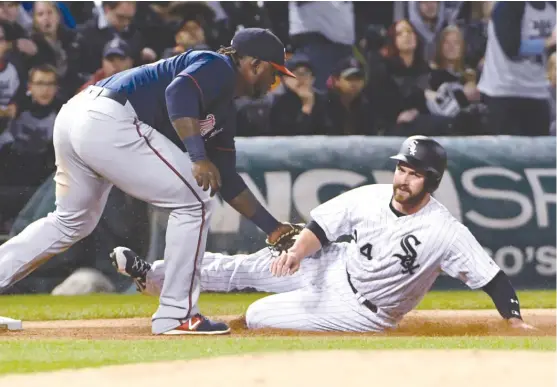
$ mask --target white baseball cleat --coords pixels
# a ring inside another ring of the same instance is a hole
[[[144,260],[136,253],[130,249],[125,247],[116,247],[110,255],[111,262],[118,272],[124,275],[131,277],[136,285],[139,292],[143,292],[146,287],[146,277],[148,272],[151,268],[151,264]]]

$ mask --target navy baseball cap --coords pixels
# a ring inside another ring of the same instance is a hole
[[[124,40],[116,38],[108,42],[104,47],[103,53],[103,57],[105,58],[112,55],[116,55],[124,57],[130,57],[130,52],[129,45]]]
[[[306,55],[302,53],[297,53],[299,54],[295,54],[291,57],[290,57],[286,63],[286,68],[292,71],[299,67],[305,67],[312,71],[313,74],[313,67],[311,63],[310,58]]]
[[[344,78],[352,76],[365,77],[365,72],[362,63],[357,60],[356,58],[352,57],[347,57],[338,62],[333,72],[333,75]]]
[[[269,30],[260,28],[246,28],[237,32],[233,38],[231,44],[238,54],[253,57],[262,61],[268,62],[278,71],[285,75],[296,78],[292,72],[285,67],[285,49],[283,44],[278,37]]]

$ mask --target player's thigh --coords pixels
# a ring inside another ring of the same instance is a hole
[[[309,286],[295,291],[268,296],[258,300],[248,307],[246,314],[246,321],[249,329],[270,328],[315,331],[336,331],[363,330],[365,329],[356,329],[345,323],[351,318],[353,311],[339,296],[333,292]]]
[[[96,173],[87,165],[80,158],[76,153],[71,142],[71,132],[75,123],[75,116],[71,106],[65,105],[61,110],[56,119],[53,134],[53,143],[55,151],[56,169],[54,178],[56,185],[56,199],[57,215],[71,217],[76,221],[82,222],[85,218],[89,218],[96,223],[104,209],[112,184]]]
[[[315,254],[302,260],[299,272],[303,275],[305,284],[311,284],[318,287],[325,286],[327,277],[336,276],[342,277],[346,271],[345,266],[346,258],[351,248],[355,248],[353,244],[345,242],[343,243],[331,243],[326,245]]]
[[[278,294],[263,298],[250,305],[246,314],[247,325],[251,328],[268,328],[291,329],[314,331],[328,331],[357,332],[378,331],[382,330],[378,316],[360,304],[347,281],[345,253],[353,247],[348,244],[341,244],[337,246],[332,246],[325,252],[328,257],[337,257],[316,270],[311,277],[311,285],[298,290],[286,293]]]
[[[209,195],[198,186],[191,172],[191,162],[185,153],[163,135],[148,125],[137,120],[130,105],[123,106],[116,102],[106,98],[97,98],[85,110],[85,117],[78,131],[73,134],[73,141],[80,144],[78,153],[96,172],[130,195],[160,207],[173,208],[187,206],[196,206],[209,201]]]

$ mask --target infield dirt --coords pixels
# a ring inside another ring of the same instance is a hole
[[[218,316],[214,318],[231,323],[232,335],[245,336],[284,336],[333,335],[425,336],[522,336],[526,335],[539,336],[556,336],[556,309],[527,309],[522,311],[524,320],[538,329],[532,332],[523,332],[509,329],[501,319],[497,312],[493,310],[419,310],[408,313],[397,329],[380,334],[374,333],[333,333],[329,332],[315,333],[266,329],[262,330],[247,330],[241,316]],[[176,337],[156,336],[151,335],[150,318],[132,318],[130,319],[81,320],[66,320],[35,322],[23,322],[23,331],[0,333],[2,339],[26,340],[31,338],[44,339],[71,338],[76,339],[155,339],[159,340],[170,339],[176,340]]]

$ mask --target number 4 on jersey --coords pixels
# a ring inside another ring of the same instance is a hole
[[[372,260],[372,253],[371,253],[373,245],[369,243],[367,243],[361,247],[360,250],[361,254],[365,256],[368,260]]]
[[[369,243],[366,243],[365,245],[360,248],[360,250],[361,254],[365,256],[368,260],[372,260],[372,258],[373,258],[371,253],[373,245]],[[354,233],[354,238],[353,238],[356,242],[358,241],[358,237],[357,230],[355,230]]]

